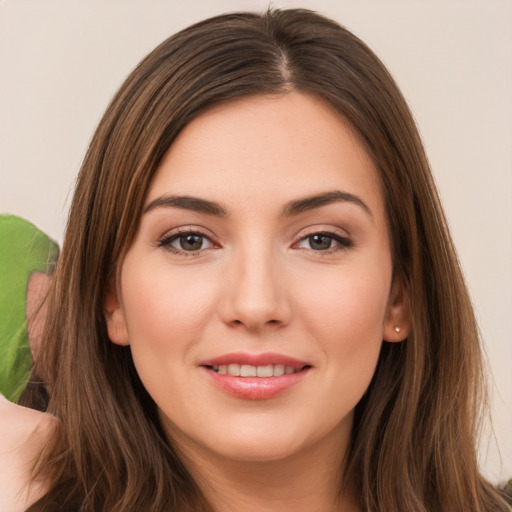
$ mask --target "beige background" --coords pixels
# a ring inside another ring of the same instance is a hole
[[[492,407],[497,443],[487,430],[481,445],[482,463],[488,476],[496,482],[512,476],[512,89],[512,2],[505,0],[446,0],[284,1],[274,0],[273,6],[300,6],[315,9],[338,20],[365,40],[390,68],[408,100],[418,122],[436,176],[477,311],[495,383]],[[263,10],[270,3],[265,0],[167,1],[159,0],[0,0],[0,211],[23,215],[61,242],[73,182],[92,132],[113,93],[136,63],[158,43],[177,30],[207,16],[233,10]]]

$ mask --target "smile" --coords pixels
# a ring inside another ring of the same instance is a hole
[[[239,353],[235,354],[228,354],[203,362],[199,366],[213,385],[224,393],[239,398],[250,400],[265,400],[277,397],[290,390],[304,380],[313,368],[310,364],[284,355],[269,353],[256,355],[254,354]]]

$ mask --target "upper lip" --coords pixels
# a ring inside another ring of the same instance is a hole
[[[257,366],[280,365],[289,366],[295,368],[302,368],[309,365],[309,363],[286,355],[268,352],[266,353],[255,354],[236,352],[238,353],[230,353],[221,355],[201,362],[199,366],[214,366],[234,364]]]

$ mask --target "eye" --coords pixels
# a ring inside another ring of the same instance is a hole
[[[202,233],[194,232],[180,232],[178,233],[172,234],[161,239],[158,245],[172,252],[179,254],[194,254],[213,247],[214,245],[212,241]]]
[[[353,245],[350,240],[335,233],[325,232],[315,233],[303,238],[298,242],[297,246],[302,249],[307,249],[319,252],[320,251],[330,252],[347,248]]]

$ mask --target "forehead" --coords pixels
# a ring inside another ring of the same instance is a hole
[[[250,97],[218,106],[199,116],[185,127],[166,154],[151,184],[146,203],[164,194],[182,194],[199,196],[240,207],[248,207],[251,201],[279,205],[292,198],[333,190],[340,190],[364,196],[366,201],[377,214],[383,215],[383,202],[379,178],[374,165],[352,127],[326,102],[311,95],[294,92],[282,95]]]

